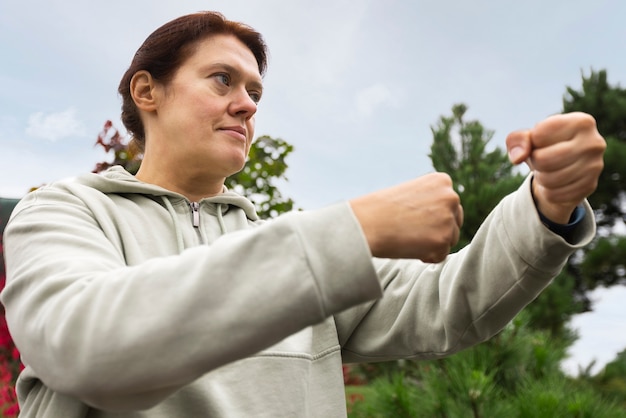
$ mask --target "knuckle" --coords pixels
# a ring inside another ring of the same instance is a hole
[[[460,207],[461,201],[460,197],[457,192],[452,189],[451,190],[451,196],[450,196],[452,207],[453,213],[458,210],[459,205]]]
[[[448,254],[447,251],[431,251],[424,259],[424,261],[431,263],[438,263],[444,261]]]
[[[594,172],[597,174],[601,173],[604,169],[604,163],[603,159],[600,159],[596,161],[596,162],[591,168],[592,172]]]
[[[457,239],[457,231],[455,226],[457,221],[453,220],[446,228],[444,232],[440,234],[436,246],[442,251],[448,251],[451,243],[456,243]]]
[[[587,113],[579,112],[577,114],[579,122],[580,125],[585,128],[590,128],[592,129],[596,127],[596,119],[591,115]]]
[[[595,146],[598,151],[599,152],[603,154],[607,147],[607,145],[606,141],[603,136],[598,133],[600,132],[596,132],[595,139]]]
[[[452,184],[452,180],[449,174],[448,174],[444,172],[438,172],[434,174],[437,176],[437,180],[443,184],[447,186],[451,186]]]

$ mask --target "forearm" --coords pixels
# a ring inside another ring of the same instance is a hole
[[[496,333],[527,304],[532,301],[560,270],[571,253],[591,240],[595,231],[592,214],[588,213],[570,244],[541,224],[534,206],[528,180],[519,190],[502,201],[485,221],[469,246],[438,264],[428,264],[407,260],[379,260],[378,264],[385,291],[382,299],[337,315],[338,327],[344,348],[346,361],[375,361],[398,358],[427,358],[444,356],[487,339]]]

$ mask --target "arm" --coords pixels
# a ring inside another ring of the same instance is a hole
[[[347,361],[361,361],[408,357],[428,357],[446,355],[490,337],[538,294],[560,270],[572,252],[590,241],[596,231],[593,216],[587,202],[583,205],[587,213],[576,230],[568,232],[568,241],[550,231],[540,220],[540,212],[552,223],[567,224],[576,208],[595,190],[603,164],[604,140],[597,131],[593,117],[580,113],[551,116],[530,130],[514,132],[506,139],[512,163],[528,161],[533,171],[520,191],[506,198],[486,220],[469,246],[437,265],[427,266],[418,262],[385,260],[380,262],[379,273],[383,279],[384,295],[381,300],[338,315],[338,327]],[[449,182],[432,177],[425,184],[417,179],[396,191],[405,198],[392,217],[385,214],[371,215],[368,211],[376,205],[368,204],[354,209],[375,256],[396,258],[411,255],[426,261],[443,260],[448,249],[456,242],[463,213],[452,193]],[[404,244],[400,249],[384,234],[392,230]],[[380,238],[389,245],[380,247]],[[369,200],[378,201],[375,193]],[[355,205],[364,203],[362,197]]]
[[[427,264],[411,260],[375,260],[385,289],[383,298],[335,315],[346,362],[381,361],[402,358],[432,358],[446,356],[490,338],[501,329],[527,304],[532,301],[560,270],[572,252],[590,242],[596,232],[593,216],[587,203],[583,205],[587,214],[572,237],[572,245],[543,226],[535,210],[530,188],[530,176],[518,191],[504,199],[484,222],[470,245],[438,264]]]
[[[115,233],[101,216],[97,221],[93,213],[73,194],[48,187],[32,193],[20,203],[6,230],[5,241],[8,284],[2,295],[11,331],[27,365],[52,390],[73,396],[101,409],[135,409],[148,407],[210,370],[260,351],[293,333],[348,307],[380,296],[380,287],[359,227],[345,203],[314,212],[295,213],[256,228],[225,235],[210,246],[191,248],[178,255],[153,258],[139,265],[127,266]]]

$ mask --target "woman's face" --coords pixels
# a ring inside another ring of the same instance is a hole
[[[167,157],[191,170],[190,175],[209,175],[215,178],[225,178],[243,169],[254,133],[254,117],[262,92],[262,80],[255,57],[249,49],[235,37],[230,35],[215,35],[198,42],[194,53],[178,68],[169,84],[158,86],[160,100],[156,110],[156,128],[154,132],[167,150]]]

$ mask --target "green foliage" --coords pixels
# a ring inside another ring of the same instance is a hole
[[[112,166],[117,165],[123,166],[126,170],[132,174],[136,174],[141,164],[142,154],[138,152],[128,144],[128,140],[118,129],[114,127],[111,121],[107,120],[104,125],[102,130],[99,134],[95,145],[100,146],[104,149],[106,153],[113,152],[113,160],[110,162],[100,162],[95,165],[93,172],[96,173],[103,171]]]
[[[460,238],[455,250],[468,244],[484,220],[503,197],[517,189],[523,181],[523,177],[515,171],[505,151],[497,147],[489,151],[488,145],[493,136],[493,132],[487,129],[478,121],[467,121],[463,119],[468,107],[463,104],[457,104],[452,107],[452,116],[441,116],[435,127],[431,127],[433,135],[430,157],[436,170],[450,175],[463,204],[465,219]],[[540,328],[552,330],[554,336],[564,332],[564,326],[574,313],[581,312],[584,306],[572,292],[576,282],[574,277],[564,273],[555,281],[555,285],[544,292],[531,308],[533,315],[532,323]]]
[[[579,263],[579,267],[585,287],[592,288],[601,283],[606,286],[623,283],[626,281],[626,237],[613,235],[606,237],[601,237],[588,249],[583,260]]]
[[[615,359],[606,365],[602,371],[595,376],[585,379],[588,381],[603,394],[619,403],[626,410],[626,350],[624,350],[619,353]]]
[[[626,221],[626,208],[623,204],[626,190],[626,167],[624,163],[626,156],[626,105],[626,90],[617,85],[611,85],[608,81],[607,72],[603,70],[596,72],[592,70],[589,76],[582,75],[582,87],[580,91],[567,86],[567,92],[563,99],[563,112],[582,111],[590,114],[595,117],[599,132],[607,139],[607,149],[605,155],[605,168],[599,180],[598,189],[590,198],[590,202],[598,211],[598,224],[612,226],[620,219]]]
[[[626,221],[626,209],[624,203],[626,196],[626,163],[626,140],[617,139],[616,136],[611,136],[605,135],[607,146],[604,159],[605,167],[599,179],[598,188],[594,194],[589,197],[589,201],[596,210],[597,214],[597,219],[599,227],[611,227],[622,221]]]
[[[238,173],[226,179],[225,185],[252,200],[257,208],[257,212],[261,218],[273,217],[292,210],[294,203],[292,199],[283,197],[276,184],[277,180],[287,180],[285,174],[287,167],[286,158],[293,150],[293,146],[281,139],[277,139],[266,136],[262,136],[254,141],[249,152],[249,157],[243,169]]]
[[[282,213],[292,211],[294,203],[292,199],[283,197],[275,182],[288,179],[285,174],[287,167],[286,158],[293,150],[293,146],[281,139],[276,139],[265,135],[253,141],[245,167],[239,172],[225,180],[226,187],[245,196],[254,202],[258,215],[262,218],[274,217]],[[126,137],[121,134],[113,125],[111,121],[106,121],[102,131],[99,135],[96,144],[103,147],[106,153],[113,152],[113,160],[109,162],[101,162],[96,165],[93,172],[101,172],[114,165],[120,165],[133,174],[137,172],[140,166],[143,155],[133,148]]]
[[[571,87],[566,87],[566,93],[563,98],[563,108],[564,112],[582,111],[590,114],[596,118],[597,125],[601,134],[607,136],[612,136],[621,141],[626,141],[626,120],[624,117],[624,109],[626,109],[626,90],[617,85],[613,85],[609,84],[606,70],[597,71],[592,70],[588,77],[582,74],[582,90],[577,90]]]
[[[576,380],[564,375],[559,368],[576,336],[566,325],[573,315],[588,309],[587,291],[598,283],[617,283],[624,280],[626,243],[621,237],[608,236],[595,241],[587,254],[579,253],[548,288],[497,335],[488,341],[446,358],[427,361],[403,361],[354,366],[355,373],[370,379],[373,392],[360,391],[363,399],[352,404],[351,417],[566,417],[611,417],[626,416],[626,353],[607,366],[601,377],[587,374]],[[442,116],[432,129],[433,139],[430,156],[435,170],[450,174],[465,209],[465,220],[459,247],[469,242],[486,216],[504,196],[518,188],[523,179],[512,167],[505,152],[498,149],[488,150],[488,144],[494,134],[476,121],[464,121],[467,106],[460,104],[453,107],[451,116]],[[609,208],[619,202],[612,193],[619,189],[623,193],[621,167],[625,159],[620,140],[609,140],[608,152],[614,152],[604,160],[607,166],[615,165],[612,177],[614,181],[603,197],[598,197],[595,207]],[[602,125],[619,127],[626,109],[620,119],[610,112],[611,122]],[[570,91],[571,98],[585,100],[584,95]],[[599,216],[614,216],[610,209],[598,212]],[[605,225],[613,226],[618,220],[606,220]]]
[[[364,418],[407,417],[418,416],[418,409],[419,405],[415,385],[408,381],[406,377],[401,373],[395,373],[388,379],[381,379],[374,381],[370,387],[370,391],[367,397],[368,401],[363,401],[354,403],[349,412],[349,416],[355,418]]]
[[[591,388],[578,385],[557,375],[553,375],[543,380],[528,379],[523,384],[516,397],[512,399],[512,417],[527,418],[547,418],[560,417],[583,418],[614,418],[623,417],[626,411],[618,405],[604,398]]]
[[[609,286],[626,282],[624,275],[624,261],[626,257],[626,245],[623,237],[616,236],[614,226],[626,221],[626,145],[626,90],[617,85],[609,84],[606,70],[596,72],[592,70],[588,76],[582,75],[582,85],[580,91],[568,86],[563,99],[563,112],[581,111],[591,114],[596,120],[599,132],[605,137],[607,144],[604,161],[605,167],[599,178],[597,190],[588,198],[594,210],[601,238],[581,251],[579,256],[570,259],[567,268],[569,272],[575,280],[574,295],[582,304],[582,311],[591,310],[591,303],[586,294],[598,286]]]
[[[599,381],[606,382],[614,378],[620,378],[626,382],[626,349],[617,354],[616,359],[606,365],[604,371],[598,378]]]
[[[504,330],[491,340],[446,358],[421,362],[414,361],[399,363],[402,368],[394,370],[390,375],[382,375],[374,380],[369,387],[371,391],[361,391],[362,400],[353,404],[349,416],[354,417],[524,417],[615,417],[624,415],[625,410],[590,386],[567,378],[560,371],[559,364],[565,357],[569,342],[552,338],[548,332],[533,329],[529,324],[529,314],[523,311]],[[618,375],[624,371],[617,367],[613,373]]]

